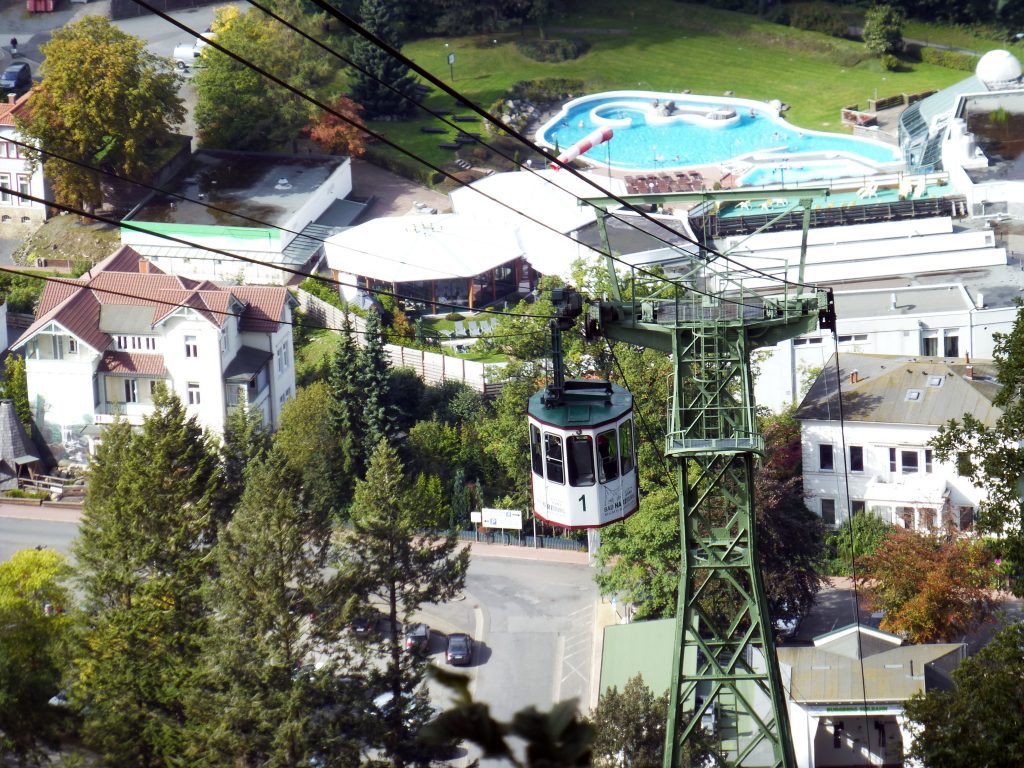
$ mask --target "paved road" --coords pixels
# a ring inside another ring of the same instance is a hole
[[[431,646],[435,664],[444,665],[444,635],[457,631],[469,632],[477,641],[474,663],[466,670],[471,678],[471,689],[478,700],[489,704],[496,719],[507,720],[518,710],[531,705],[546,710],[556,701],[576,697],[584,709],[590,704],[595,654],[595,617],[598,595],[585,554],[492,545],[475,545],[463,598],[443,605],[425,605],[419,617],[434,629]],[[42,545],[67,553],[78,528],[70,511],[0,504],[0,560],[8,559],[15,550]],[[63,522],[49,519],[58,514],[69,519]],[[438,704],[447,704],[447,698],[437,693]],[[505,764],[485,762],[487,766]]]
[[[478,550],[471,561],[464,600],[442,605],[425,606],[420,617],[439,632],[468,631],[477,641],[475,660],[469,671],[474,698],[488,704],[497,720],[508,721],[516,711],[531,705],[546,711],[554,702],[575,697],[585,709],[589,704],[594,656],[594,620],[598,596],[591,569],[581,562],[569,563],[491,556]],[[431,646],[438,654],[434,662],[443,665],[443,643],[438,636]],[[502,548],[498,554],[516,554],[516,548]],[[485,766],[506,764],[484,760]],[[472,750],[466,759],[478,757]]]
[[[0,517],[0,561],[6,561],[16,551],[41,545],[54,548],[65,554],[69,554],[71,543],[77,535],[77,523],[69,522],[57,522],[4,517]]]

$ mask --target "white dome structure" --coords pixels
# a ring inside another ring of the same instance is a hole
[[[989,91],[996,91],[1021,87],[1022,68],[1019,60],[1009,51],[998,49],[990,51],[981,57],[975,71],[977,78],[982,81]]]

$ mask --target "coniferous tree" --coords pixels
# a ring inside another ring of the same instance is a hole
[[[279,447],[251,466],[242,499],[230,523],[222,531],[215,553],[219,577],[210,587],[211,629],[202,649],[201,686],[191,703],[190,715],[196,729],[189,759],[213,765],[308,765],[314,755],[321,765],[356,765],[361,747],[354,735],[361,729],[357,716],[364,708],[351,705],[356,696],[366,697],[360,686],[342,683],[338,673],[342,669],[340,623],[326,602],[330,581],[323,571],[330,539],[328,517],[307,510],[300,477],[292,469]],[[350,726],[327,749],[317,736],[325,727],[343,724]]]
[[[360,359],[359,348],[355,341],[350,316],[346,313],[336,349],[331,359],[328,381],[330,389],[330,423],[341,450],[346,475],[352,477],[361,475],[363,467],[363,449],[365,430],[362,414],[359,371]]]
[[[32,410],[28,393],[26,372],[24,358],[18,355],[10,355],[5,363],[3,387],[2,386],[3,397],[12,400],[19,419],[29,433],[32,428]]]
[[[379,316],[372,311],[367,318],[365,330],[365,344],[360,350],[358,358],[357,385],[364,429],[362,436],[362,455],[368,459],[382,439],[393,445],[398,430],[394,412],[391,406],[390,379],[390,362],[384,347],[384,340]]]
[[[410,483],[394,449],[381,440],[369,463],[365,480],[357,481],[350,528],[343,531],[338,540],[339,574],[352,591],[363,600],[383,604],[385,617],[394,628],[407,623],[423,603],[449,601],[463,589],[469,558],[468,548],[459,549],[455,533],[435,534],[429,531],[447,514],[440,485],[425,478]],[[424,746],[416,741],[416,729],[430,716],[420,689],[427,660],[425,649],[404,650],[399,632],[383,634],[374,649],[384,663],[381,682],[392,698],[383,713],[380,743],[394,764],[399,767],[424,758]]]
[[[354,68],[351,73],[353,81],[351,95],[354,101],[362,105],[369,119],[388,116],[401,117],[410,115],[414,103],[401,95],[409,93],[414,80],[407,67],[384,50],[367,40],[359,37],[354,44],[352,58],[367,74]],[[368,30],[395,47],[400,47],[395,16],[395,3],[384,0],[363,0],[360,10],[361,22]],[[396,89],[398,93],[386,87],[385,83]]]
[[[184,701],[206,626],[206,612],[200,591],[210,568],[207,560],[213,535],[212,522],[220,481],[217,450],[177,397],[158,391],[155,411],[145,418],[141,432],[135,434],[126,422],[117,422],[107,429],[89,471],[89,489],[74,555],[85,608],[73,663],[79,674],[71,689],[71,700],[83,716],[82,737],[87,745],[101,754],[105,766],[141,768],[174,764],[181,756],[186,736]]]
[[[228,413],[225,423],[223,439],[220,451],[223,470],[223,492],[219,501],[217,523],[222,524],[227,522],[234,507],[241,499],[246,486],[246,474],[248,467],[264,457],[271,448],[271,436],[264,424],[262,411],[245,405],[241,405]]]

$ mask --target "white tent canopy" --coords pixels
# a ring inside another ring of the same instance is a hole
[[[520,171],[495,174],[478,180],[468,188],[464,187],[450,193],[453,209],[458,214],[476,217],[483,216],[496,221],[503,221],[518,228],[520,241],[524,247],[527,260],[542,274],[567,276],[574,260],[595,256],[593,249],[575,243],[565,236],[596,220],[594,207],[579,204],[579,198],[598,196],[600,191],[574,175],[563,170],[557,172],[545,169],[537,171]],[[619,194],[624,192],[623,181],[593,174],[585,174],[603,188]]]
[[[398,283],[470,278],[525,255],[514,226],[475,217],[444,214],[429,216],[407,216],[374,219],[328,238],[324,246],[328,267],[337,273],[365,277],[385,282]]]

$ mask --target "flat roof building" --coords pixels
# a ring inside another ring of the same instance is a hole
[[[167,273],[186,275],[200,279],[266,284],[286,284],[296,276],[282,269],[313,272],[323,256],[323,240],[355,221],[366,206],[347,199],[352,191],[351,167],[349,158],[319,155],[297,156],[258,153],[200,150],[166,187],[166,193],[152,193],[125,217],[120,239]],[[240,258],[216,252],[221,250]]]

